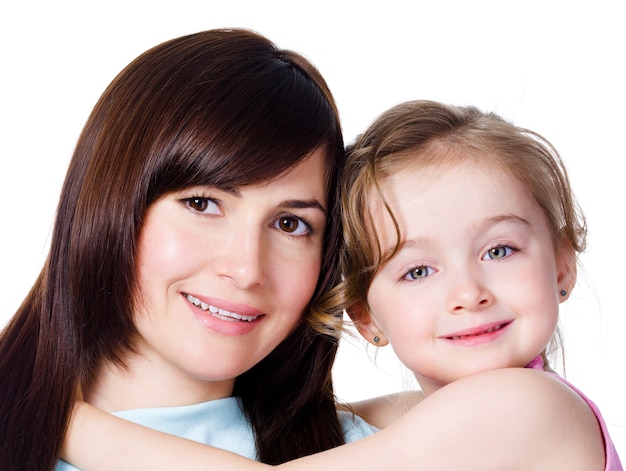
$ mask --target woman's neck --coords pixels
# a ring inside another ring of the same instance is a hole
[[[143,355],[132,354],[125,360],[126,368],[109,362],[103,362],[89,391],[85,391],[85,401],[103,410],[110,412],[133,409],[159,407],[170,407],[194,404],[231,396],[234,384],[234,378],[222,381],[206,381],[184,374],[179,370],[172,368],[168,370],[163,364],[156,365]]]

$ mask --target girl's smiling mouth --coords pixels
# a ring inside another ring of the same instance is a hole
[[[498,321],[467,329],[462,330],[448,335],[441,336],[440,338],[449,341],[460,344],[469,345],[475,345],[489,342],[501,336],[509,325],[514,321],[512,320],[505,321]]]

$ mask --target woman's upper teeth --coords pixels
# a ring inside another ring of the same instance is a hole
[[[209,312],[225,320],[235,320],[250,321],[255,320],[258,316],[246,316],[210,305],[201,301],[197,298],[191,295],[187,294],[186,297],[191,303],[205,311]]]

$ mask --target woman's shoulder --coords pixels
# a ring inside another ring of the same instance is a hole
[[[339,409],[338,414],[345,442],[350,443],[376,433],[379,429],[355,413],[347,409],[343,410]]]

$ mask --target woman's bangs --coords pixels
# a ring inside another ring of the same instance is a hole
[[[162,149],[154,159],[157,163],[152,176],[149,194],[151,201],[168,192],[192,186],[211,186],[226,190],[267,182],[279,177],[320,147],[341,149],[342,144],[340,130],[333,110],[321,92],[307,79],[293,70],[285,79],[260,91],[262,98],[245,96],[230,102],[228,107],[219,105],[208,111],[199,112],[196,106],[196,116],[187,115],[182,128],[162,133],[163,146],[155,145],[153,149]]]

